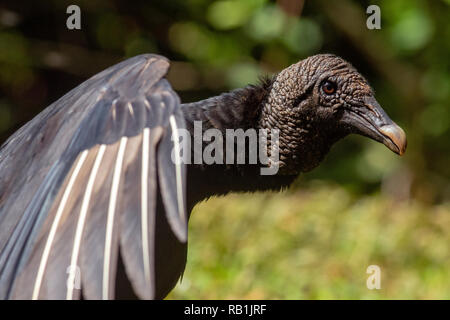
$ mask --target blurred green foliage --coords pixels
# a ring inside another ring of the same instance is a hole
[[[159,53],[173,60],[169,80],[185,102],[194,101],[258,81],[260,76],[272,74],[310,55],[323,52],[335,53],[352,62],[368,79],[375,89],[378,101],[407,134],[409,146],[405,156],[400,158],[388,151],[384,146],[360,137],[352,136],[337,144],[320,167],[300,178],[287,194],[238,195],[209,201],[196,209],[191,222],[188,266],[183,282],[173,294],[172,298],[450,298],[449,256],[450,150],[450,47],[449,0],[405,0],[351,1],[250,0],[88,1],[20,1],[4,0],[0,5],[0,142],[7,137],[46,106],[89,77],[124,58],[147,52]],[[378,264],[382,269],[382,291],[369,291],[365,286],[365,268],[370,264]],[[80,5],[82,13],[82,31],[70,31],[65,27],[66,9],[69,4]],[[372,3],[381,7],[381,30],[367,30],[365,10]]]
[[[450,274],[449,261],[450,225],[449,204],[427,207],[417,201],[399,202],[382,195],[372,195],[357,197],[344,188],[332,184],[315,181],[307,189],[300,192],[293,190],[278,194],[235,195],[211,200],[198,206],[194,211],[190,223],[190,240],[187,266],[183,279],[169,297],[176,299],[450,299]],[[381,290],[368,290],[366,286],[368,265],[378,265],[381,270]]]

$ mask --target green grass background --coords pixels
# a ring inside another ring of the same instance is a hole
[[[171,294],[168,299],[450,299],[450,203],[426,207],[415,200],[399,202],[377,193],[357,198],[340,186],[315,182],[305,190],[290,190],[280,193],[243,194],[211,199],[195,207],[190,221],[188,261],[183,279]],[[369,290],[366,286],[367,277],[366,270],[369,265],[378,265],[381,269],[381,290]]]

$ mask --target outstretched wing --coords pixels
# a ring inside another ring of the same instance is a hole
[[[114,285],[119,248],[127,274],[138,297],[149,299],[155,297],[155,219],[156,213],[157,189],[161,189],[161,196],[167,220],[178,241],[184,243],[187,239],[187,214],[185,208],[185,166],[178,161],[172,161],[171,152],[177,157],[178,139],[172,139],[172,134],[185,126],[178,97],[164,77],[169,69],[169,60],[156,55],[140,55],[111,67],[88,80],[51,105],[12,136],[0,149],[0,298],[67,299],[79,298],[81,284],[85,299],[114,298]]]

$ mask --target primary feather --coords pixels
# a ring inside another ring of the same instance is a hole
[[[9,139],[2,148],[0,161],[1,195],[8,194],[8,198],[1,198],[0,221],[2,228],[0,235],[0,298],[78,298],[81,291],[69,286],[80,279],[84,297],[94,299],[113,298],[119,246],[127,274],[136,293],[143,299],[156,297],[154,256],[155,244],[155,215],[166,211],[174,232],[182,243],[186,242],[187,219],[183,208],[185,199],[182,193],[168,193],[163,197],[168,208],[156,213],[158,177],[163,188],[170,189],[174,183],[184,186],[184,170],[167,166],[157,174],[157,161],[165,161],[164,152],[171,152],[173,119],[180,128],[184,128],[184,121],[180,114],[180,101],[164,78],[170,65],[165,58],[154,55],[141,55],[112,67],[84,83],[53,104]],[[181,206],[171,206],[182,201]],[[43,138],[47,144],[39,143]]]

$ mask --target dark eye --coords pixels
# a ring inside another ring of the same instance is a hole
[[[336,84],[330,81],[325,81],[322,85],[322,89],[325,94],[330,95],[335,93],[336,91]]]

